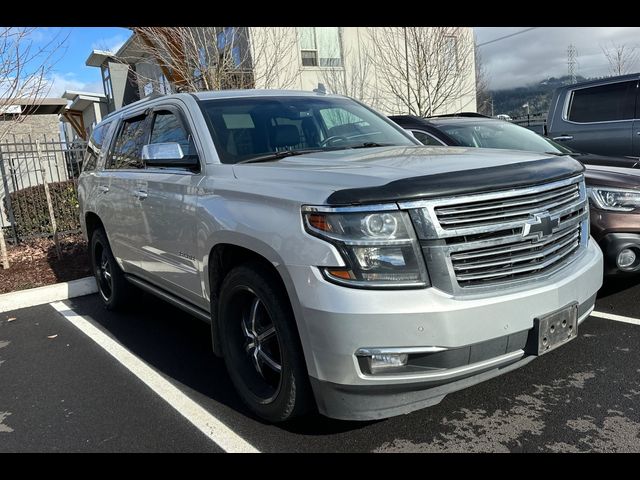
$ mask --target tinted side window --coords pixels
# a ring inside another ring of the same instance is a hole
[[[88,171],[95,170],[102,147],[105,135],[107,133],[110,124],[101,124],[94,129],[87,146],[84,158],[84,166],[83,171]]]
[[[443,143],[438,140],[433,136],[422,131],[415,130],[411,130],[416,139],[425,145],[438,146],[443,146]]]
[[[634,118],[635,111],[636,91],[636,81],[622,82],[595,87],[580,89],[573,92],[568,115],[568,120],[579,122],[589,122],[623,120]]]
[[[160,111],[155,113],[153,125],[149,144],[166,143],[177,143],[181,145],[184,155],[195,154],[189,134],[184,127],[179,117],[171,111]]]
[[[117,169],[130,169],[145,168],[141,158],[141,152],[146,130],[146,117],[139,116],[134,118],[125,120],[121,127],[114,146],[108,168]]]

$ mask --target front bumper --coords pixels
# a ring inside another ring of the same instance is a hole
[[[596,293],[602,283],[602,253],[594,241],[590,239],[588,247],[571,265],[527,290],[472,299],[448,294],[434,288],[390,291],[349,289],[326,282],[315,268],[288,266],[297,295],[296,311],[309,373],[319,409],[325,415],[336,418],[365,420],[402,414],[437,403],[447,394],[504,373],[531,361],[534,357],[526,354],[523,346],[536,318],[575,302],[579,303],[579,316],[583,321],[593,307]],[[456,352],[455,359],[444,360],[443,368],[422,373],[371,375],[364,373],[355,354],[360,348],[390,348],[437,347]]]
[[[619,253],[624,249],[632,249],[640,259],[640,234],[636,233],[608,233],[598,242],[603,252],[604,260],[604,271],[605,275],[615,275],[619,274],[623,275],[640,273],[640,260],[628,270],[621,270],[617,265],[617,258]]]

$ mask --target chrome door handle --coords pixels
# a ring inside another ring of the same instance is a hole
[[[133,192],[133,195],[140,200],[143,200],[147,198],[148,197],[148,193],[144,191],[140,190],[138,190]]]
[[[101,185],[102,186],[98,186],[98,189],[100,193],[107,193],[109,191],[109,187]]]
[[[572,140],[573,138],[573,136],[569,135],[564,135],[560,136],[551,138],[556,141],[561,141]]]

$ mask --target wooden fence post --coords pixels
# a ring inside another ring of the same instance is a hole
[[[2,261],[3,269],[9,269],[9,264],[7,250],[4,236],[4,232],[2,228],[0,226],[0,254]]]
[[[55,218],[54,209],[47,181],[46,170],[44,166],[41,151],[40,144],[39,140],[36,140],[36,147],[39,164],[42,173],[45,195],[47,203],[53,235],[56,251],[58,259],[62,257],[58,236],[57,227],[57,223]]]

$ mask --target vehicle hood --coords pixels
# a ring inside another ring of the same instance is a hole
[[[620,188],[627,188],[640,190],[640,169],[636,168],[627,168],[606,166],[594,165],[586,165],[585,178],[587,185],[600,186],[606,186]]]
[[[328,204],[349,204],[419,198],[446,194],[451,195],[473,191],[485,191],[537,183],[556,178],[563,178],[583,171],[583,165],[568,156],[560,157],[528,152],[457,147],[410,146],[406,147],[384,147],[312,153],[264,163],[234,165],[234,174],[238,179],[256,181],[293,185],[297,188],[326,189]]]
[[[575,158],[582,163],[586,165],[605,166],[640,169],[640,159],[625,157],[605,156],[585,153],[586,154],[580,154],[574,157]]]

